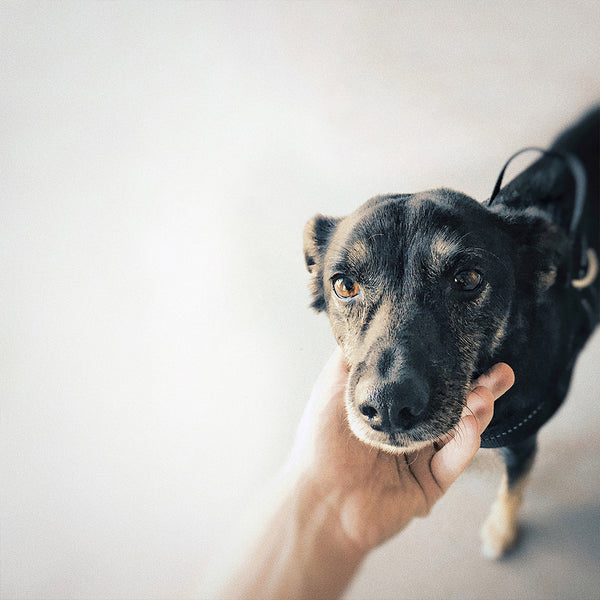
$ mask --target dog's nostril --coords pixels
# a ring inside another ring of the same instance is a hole
[[[368,403],[364,403],[359,406],[359,410],[361,414],[365,416],[368,421],[371,428],[377,431],[382,431],[382,418],[380,413],[375,406]]]
[[[406,429],[410,429],[417,422],[418,418],[409,408],[403,408],[397,412],[397,417],[396,424]]]
[[[360,412],[366,417],[370,420],[374,418],[378,415],[378,411],[372,406],[367,404],[364,404],[360,406]]]

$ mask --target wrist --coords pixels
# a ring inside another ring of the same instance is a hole
[[[308,469],[298,469],[289,478],[287,487],[287,496],[290,500],[290,505],[298,530],[303,532],[308,536],[314,534],[321,537],[320,543],[325,544],[333,552],[346,557],[349,562],[360,563],[374,544],[370,544],[367,539],[358,539],[349,532],[347,525],[347,514],[352,494],[352,490],[333,484],[326,478],[314,474]]]
[[[236,575],[231,580],[220,597],[230,599],[261,598],[265,600],[278,600],[285,597],[291,600],[334,599],[340,596],[359,567],[366,553],[345,534],[341,526],[335,493],[323,493],[322,486],[310,476],[297,470],[285,469],[273,486],[270,497],[276,500],[271,507],[262,506],[269,514],[263,531],[254,547],[247,555],[252,559],[244,562]]]
[[[318,597],[329,598],[338,597],[347,585],[367,554],[367,548],[350,537],[344,527],[343,516],[344,495],[342,490],[332,489],[305,472],[297,476],[293,484],[288,487],[285,503],[288,507],[286,511],[291,519],[290,539],[296,555],[301,558],[298,574],[305,573],[304,583],[298,587],[308,592],[305,597],[310,598]]]

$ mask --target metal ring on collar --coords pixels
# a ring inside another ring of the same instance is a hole
[[[598,275],[599,269],[598,257],[594,249],[590,248],[586,252],[587,260],[587,272],[583,278],[576,279],[572,279],[571,284],[574,288],[579,290],[587,287],[593,283]]]

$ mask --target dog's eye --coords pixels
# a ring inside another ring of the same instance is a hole
[[[456,274],[454,278],[454,284],[456,288],[462,291],[473,291],[481,285],[483,278],[481,273],[475,270],[465,270]]]
[[[335,279],[333,284],[334,290],[337,296],[343,299],[353,298],[353,297],[357,296],[360,290],[360,286],[353,280],[349,277],[345,276],[340,276]]]

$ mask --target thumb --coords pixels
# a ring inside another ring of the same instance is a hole
[[[431,471],[441,489],[444,493],[464,470],[480,447],[480,435],[490,422],[493,415],[493,403],[514,384],[514,374],[511,368],[504,363],[498,363],[476,381],[476,386],[467,398],[467,406],[451,440],[431,458]]]
[[[476,418],[471,413],[462,417],[456,429],[453,439],[432,457],[430,466],[431,471],[441,490],[445,492],[464,470],[476,453],[480,446],[479,424]]]

